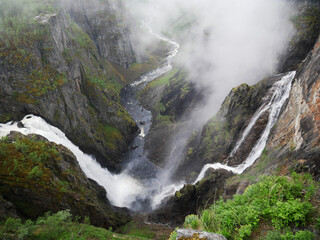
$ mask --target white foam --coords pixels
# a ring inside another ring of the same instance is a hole
[[[32,134],[38,134],[55,143],[60,144],[68,148],[76,157],[82,170],[88,178],[95,180],[100,185],[106,189],[108,198],[113,205],[120,207],[128,207],[135,200],[135,196],[145,194],[144,189],[141,183],[135,179],[123,173],[121,174],[112,174],[107,169],[103,169],[95,159],[95,158],[82,152],[79,148],[70,141],[61,130],[49,124],[41,118],[33,115],[27,115],[21,122],[24,124],[25,128],[18,128],[17,123],[10,122],[6,124],[0,124],[0,136],[2,137],[8,135],[12,131],[16,131],[25,135]]]
[[[260,108],[253,118],[250,123],[245,130],[243,136],[234,149],[231,153],[231,155],[235,154],[235,153],[247,136],[251,129],[262,114],[267,110],[269,110],[269,115],[268,122],[260,138],[257,142],[247,158],[244,162],[239,165],[235,167],[224,165],[220,163],[206,164],[201,171],[194,184],[204,178],[205,174],[208,169],[224,169],[235,173],[240,174],[253,164],[261,155],[266,145],[271,130],[274,125],[277,121],[280,114],[281,109],[284,103],[288,97],[291,89],[292,81],[295,76],[296,72],[290,72],[279,81],[275,83],[270,91],[274,91],[271,99],[267,106]]]

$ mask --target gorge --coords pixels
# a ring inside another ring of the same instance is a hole
[[[0,4],[0,82],[0,203],[0,220],[7,222],[10,217],[35,220],[49,211],[56,212],[67,209],[82,221],[88,216],[92,225],[125,232],[123,225],[140,222],[168,224],[173,228],[183,225],[201,230],[216,231],[231,239],[236,239],[241,232],[237,227],[232,234],[200,225],[195,227],[187,221],[199,213],[198,219],[203,218],[207,208],[222,198],[226,200],[248,191],[265,176],[271,175],[293,179],[296,173],[310,175],[314,182],[313,209],[305,219],[311,227],[287,225],[293,235],[301,231],[309,231],[317,239],[320,235],[317,225],[319,206],[316,200],[319,195],[319,134],[318,124],[320,10],[318,1],[245,0],[241,3],[234,1],[167,1],[143,0],[121,1],[96,0],[91,2],[80,0],[42,1],[28,0],[28,5],[23,5],[24,0],[4,1]],[[267,229],[259,232],[263,225],[252,226],[243,239],[267,239],[268,231],[279,231],[280,236],[288,230],[278,229],[269,220]],[[11,239],[6,234],[7,225],[0,224],[0,238]],[[165,239],[160,237],[156,234],[152,239]]]

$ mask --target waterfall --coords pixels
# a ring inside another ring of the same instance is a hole
[[[269,91],[274,92],[267,106],[258,109],[257,113],[253,117],[251,121],[245,130],[242,137],[233,150],[230,155],[234,155],[256,122],[263,113],[268,110],[269,114],[268,122],[260,138],[257,142],[247,158],[244,162],[237,166],[233,167],[221,164],[222,163],[207,164],[204,166],[194,183],[199,181],[204,178],[206,171],[211,168],[214,169],[224,169],[235,173],[240,174],[253,164],[261,155],[263,150],[265,147],[271,130],[275,123],[277,122],[282,106],[289,96],[291,88],[292,81],[295,76],[296,72],[290,72],[279,81],[277,81]]]
[[[88,178],[91,178],[106,189],[108,198],[112,204],[118,207],[126,207],[133,210],[144,210],[144,206],[140,206],[139,199],[144,205],[144,202],[149,202],[151,208],[158,205],[153,202],[159,203],[169,193],[168,189],[172,189],[173,186],[162,187],[156,176],[146,174],[145,170],[155,169],[155,166],[143,155],[144,138],[150,129],[151,121],[151,113],[140,106],[138,100],[132,96],[131,92],[137,93],[145,84],[172,70],[172,60],[178,52],[179,44],[168,39],[153,32],[149,29],[150,34],[154,35],[161,40],[167,42],[173,46],[171,50],[160,67],[143,75],[137,80],[128,86],[129,87],[128,94],[132,97],[123,104],[138,124],[141,129],[141,133],[137,136],[136,140],[139,144],[137,149],[133,149],[129,154],[129,162],[120,174],[112,174],[106,168],[102,168],[95,158],[82,152],[79,148],[70,141],[61,130],[49,124],[40,117],[32,115],[27,115],[21,121],[25,127],[20,129],[17,122],[11,122],[4,124],[0,124],[0,137],[4,137],[12,131],[16,131],[25,135],[32,134],[37,134],[42,136],[54,143],[63,145],[71,151],[76,157],[82,170]],[[152,196],[160,188],[162,189],[160,195]],[[137,176],[145,173],[146,179]],[[145,119],[144,124],[138,122]],[[183,186],[179,186],[176,190],[180,189]],[[140,173],[133,173],[137,171]]]
[[[144,188],[137,180],[125,174],[112,174],[106,169],[102,168],[95,158],[82,152],[79,148],[70,141],[61,130],[49,124],[41,118],[33,115],[28,115],[23,118],[22,122],[25,128],[19,128],[16,123],[11,122],[4,124],[0,124],[0,137],[7,136],[12,131],[16,131],[22,133],[23,135],[34,134],[40,135],[52,142],[63,145],[71,151],[76,157],[82,170],[88,178],[95,180],[100,185],[106,189],[108,198],[113,205],[120,207],[127,207],[132,202],[134,197],[140,195],[144,195]]]

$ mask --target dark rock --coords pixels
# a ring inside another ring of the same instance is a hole
[[[19,127],[17,128],[24,128],[24,126],[22,122],[18,122],[17,126]]]
[[[139,146],[135,145],[131,145],[131,149],[134,149],[132,150],[139,148]]]
[[[177,235],[177,240],[190,240],[195,239],[214,240],[227,240],[225,237],[219,234],[214,233],[210,233],[202,231],[197,231],[190,229],[178,229],[177,231],[176,229]]]
[[[10,202],[16,209],[17,214],[21,217],[35,219],[48,211],[57,212],[61,210],[69,209],[74,216],[89,217],[91,224],[101,227],[108,228],[117,228],[131,220],[127,210],[113,207],[107,199],[107,193],[105,189],[92,180],[88,179],[82,171],[74,155],[65,147],[51,143],[41,136],[33,135],[23,136],[22,134],[14,132],[8,136],[9,141],[18,139],[27,146],[26,156],[34,155],[39,157],[35,160],[21,156],[20,158],[16,157],[15,162],[11,159],[12,155],[18,156],[15,148],[10,146],[12,143],[6,143],[8,151],[3,160],[6,162],[6,167],[0,162],[0,193],[5,201]],[[34,176],[31,173],[35,166],[37,166],[38,175]],[[19,168],[11,172],[14,164],[18,164]],[[46,153],[45,159],[41,159],[43,155],[42,150]],[[16,179],[13,181],[9,179]],[[12,211],[14,214],[14,207]]]
[[[298,5],[298,12],[296,16],[294,16],[294,20],[293,22],[296,28],[296,32],[290,42],[286,52],[280,58],[278,69],[279,72],[284,72],[296,70],[302,62],[307,56],[312,49],[314,45],[317,40],[320,30],[320,25],[318,20],[320,17],[320,12],[319,1],[308,1],[302,0]]]
[[[86,1],[79,0],[74,2],[68,7],[55,6],[57,12],[53,17],[49,17],[44,24],[48,27],[48,31],[40,38],[29,35],[20,37],[28,41],[27,45],[21,44],[21,51],[27,53],[20,57],[18,53],[12,52],[9,57],[1,57],[0,114],[0,122],[19,119],[30,113],[41,117],[64,132],[70,140],[86,152],[95,155],[102,166],[114,171],[122,160],[122,154],[126,151],[129,144],[136,135],[138,128],[132,119],[121,105],[119,93],[111,87],[93,82],[98,78],[106,84],[112,84],[109,79],[114,79],[124,84],[126,84],[110,70],[111,64],[105,57],[106,55],[116,62],[126,65],[134,60],[126,27],[118,23],[121,13],[116,12],[116,19],[109,23],[105,18],[112,16],[114,10],[108,1],[101,2],[97,5],[93,4],[87,4]],[[79,12],[79,19],[75,19],[78,24],[71,20],[68,14],[74,6]],[[82,43],[76,40],[80,35],[87,40]],[[43,23],[38,25],[39,29],[35,29],[36,32],[42,32]],[[38,80],[40,74],[46,81]],[[10,52],[11,50],[4,48],[3,52]],[[1,39],[1,46],[6,39]]]
[[[16,208],[11,202],[7,201],[0,195],[0,221],[4,220],[9,217],[16,218],[18,217],[17,210]]]
[[[144,121],[140,121],[141,126],[142,125],[145,125],[147,123]]]

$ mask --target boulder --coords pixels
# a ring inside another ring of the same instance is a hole
[[[228,240],[222,235],[214,233],[210,233],[202,231],[197,231],[190,229],[179,229],[175,232],[177,232],[177,240],[191,240],[195,239],[202,240]]]

